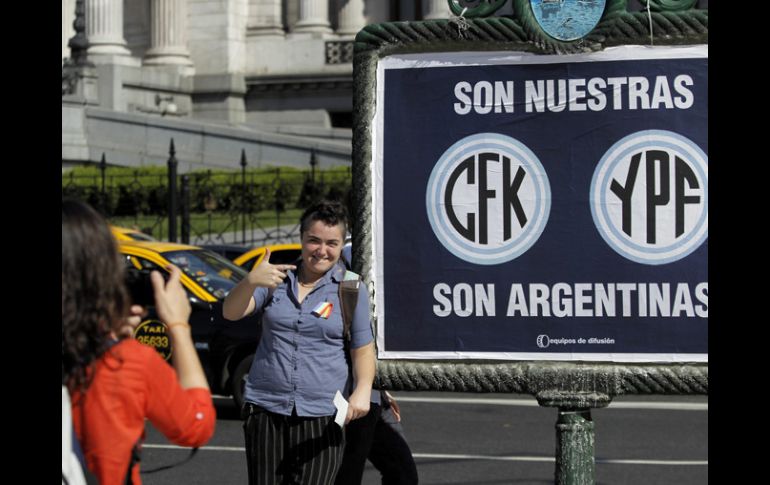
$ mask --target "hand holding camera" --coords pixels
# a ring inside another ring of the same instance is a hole
[[[170,330],[174,328],[177,324],[183,324],[189,329],[188,323],[191,312],[191,307],[186,292],[181,283],[181,270],[176,266],[170,264],[167,268],[171,274],[166,282],[161,275],[158,271],[152,271],[151,278],[154,294],[156,309],[159,319],[165,323]]]

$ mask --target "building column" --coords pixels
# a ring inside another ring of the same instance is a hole
[[[68,42],[75,34],[73,23],[75,18],[75,4],[74,0],[62,0],[62,59],[70,57],[70,50],[68,46]]]
[[[366,25],[366,20],[364,14],[364,4],[363,0],[337,0],[338,12],[338,26],[337,33],[341,35],[354,35]]]
[[[247,28],[247,35],[252,36],[280,36],[284,35],[282,19],[282,0],[249,0],[249,8]]]
[[[447,19],[452,17],[452,15],[446,0],[426,0],[426,4],[424,8],[424,19]]]
[[[365,0],[365,9],[368,23],[381,23],[399,19],[392,18],[391,14],[392,6],[390,1],[374,0]]]
[[[86,34],[89,45],[87,55],[129,56],[130,54],[123,36],[123,0],[86,0]]]
[[[187,46],[187,0],[152,0],[151,8],[150,47],[143,58],[143,65],[168,65],[193,66]]]
[[[299,7],[299,19],[294,28],[294,32],[299,33],[327,33],[331,32],[328,11],[328,0],[300,0]]]

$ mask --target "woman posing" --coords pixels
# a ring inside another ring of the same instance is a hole
[[[369,316],[368,292],[362,282],[358,293],[359,297],[352,323],[349,355],[352,369],[352,392],[347,396],[351,371],[347,362],[338,288],[347,271],[339,260],[346,232],[346,211],[340,203],[322,201],[306,210],[300,221],[302,252],[298,265],[273,265],[269,263],[269,252],[231,292],[225,300],[223,310],[226,319],[236,320],[262,310],[262,334],[245,388],[243,416],[249,480],[250,485],[287,483],[316,484],[332,484],[342,459],[344,439],[342,429],[334,423],[336,391],[340,391],[349,401],[346,423],[368,414],[375,368],[374,345]]]

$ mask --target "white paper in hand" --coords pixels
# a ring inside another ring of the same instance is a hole
[[[335,423],[339,425],[341,429],[344,427],[345,421],[347,414],[348,407],[348,403],[339,390],[338,390],[335,395],[333,402],[337,410],[335,417]]]

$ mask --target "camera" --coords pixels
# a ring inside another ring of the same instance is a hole
[[[151,306],[155,307],[154,292],[150,275],[152,270],[147,268],[139,269],[129,266],[126,270],[125,280],[132,304],[139,305],[146,308]],[[169,273],[159,269],[157,271],[162,275],[165,281],[168,281]]]

